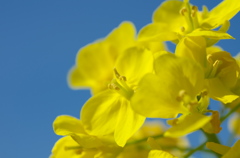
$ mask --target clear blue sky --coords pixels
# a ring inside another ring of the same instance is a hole
[[[81,91],[71,90],[67,84],[66,77],[69,70],[75,63],[75,57],[78,50],[85,45],[95,40],[106,36],[112,29],[116,27],[124,20],[132,21],[136,26],[138,30],[145,25],[151,22],[151,17],[152,13],[163,0],[142,1],[144,0],[123,0],[119,1],[109,0],[90,0],[86,1],[76,0],[8,0],[0,2],[0,109],[0,158],[47,158],[50,154],[52,146],[59,137],[55,135],[52,129],[52,123],[56,116],[66,114],[79,117],[80,108],[90,95],[88,91]],[[223,48],[233,54],[238,53],[240,36],[239,31],[239,24],[240,16],[238,15],[232,21],[232,25],[229,33],[233,35],[238,40],[225,40],[221,42]],[[192,3],[200,6],[204,3],[211,8],[221,0],[210,1],[212,0],[193,0]]]

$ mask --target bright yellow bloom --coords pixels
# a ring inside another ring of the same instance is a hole
[[[99,40],[80,49],[77,55],[76,60],[76,64],[69,73],[68,79],[69,85],[73,88],[77,89],[86,88],[91,88],[94,95],[102,91],[107,89],[107,85],[111,80],[113,76],[113,69],[115,65],[117,57],[124,51],[131,46],[135,45],[135,28],[133,24],[129,22],[124,22],[119,25],[119,27],[115,29],[104,39]]]
[[[88,134],[84,129],[82,123],[79,119],[70,116],[64,115],[57,117],[54,122],[53,125],[54,132],[59,135],[65,136],[58,141],[53,148],[52,153],[52,158],[61,158],[70,157],[72,156],[78,158],[86,158],[90,157],[97,156],[100,158],[113,158],[122,150],[116,144],[113,139],[113,136],[109,135],[106,135],[102,137],[98,137],[91,135]]]
[[[196,96],[203,90],[204,78],[204,74],[202,69],[199,65],[192,61],[185,58],[181,58],[169,53],[158,57],[154,62],[155,74],[146,74],[140,82],[139,86],[131,100],[133,109],[139,113],[147,117],[160,118],[174,118],[180,113],[184,113],[188,112],[188,103],[192,102],[196,102]]]
[[[209,124],[206,128],[210,133],[219,132],[219,128],[220,123],[215,120],[220,118],[219,117],[207,116],[203,115],[207,112],[213,112],[207,109],[209,103],[208,98],[205,93],[206,91],[204,76],[204,72],[201,66],[197,63],[187,58],[179,57],[169,53],[158,57],[154,62],[155,72],[157,74],[146,74],[140,82],[139,86],[131,100],[133,109],[142,115],[147,117],[160,118],[175,118],[179,114],[183,114],[182,116],[176,119],[169,121],[169,124],[173,126],[165,133],[165,136],[178,137],[183,136]]]
[[[124,146],[127,140],[141,127],[144,122],[145,118],[132,110],[129,99],[132,97],[140,79],[147,73],[153,72],[153,56],[151,52],[143,48],[134,47],[127,50],[120,56],[116,62],[115,68],[114,70],[115,76],[109,85],[109,89],[102,92],[96,95],[89,99],[83,107],[81,113],[81,119],[85,127],[91,134],[96,135],[104,135],[114,133],[116,143],[120,146]]]
[[[182,37],[187,36],[202,36],[213,39],[228,39],[233,37],[225,33],[229,27],[229,20],[236,14],[237,14],[240,8],[240,3],[236,0],[226,0],[221,3],[209,12],[205,6],[202,13],[197,10],[199,9],[195,6],[193,6],[187,1],[170,0],[162,3],[159,8],[157,8],[153,15],[152,20],[153,22],[142,29],[139,34],[139,39],[143,41],[175,41]],[[207,45],[212,45],[218,41],[215,40],[209,40]],[[217,31],[212,30],[220,26],[223,26]]]
[[[175,51],[177,56],[186,57],[191,59],[200,64],[204,70],[206,81],[208,95],[212,98],[220,101],[224,103],[229,103],[238,98],[238,95],[234,94],[232,90],[236,84],[239,77],[240,70],[238,65],[235,59],[227,52],[215,47],[206,48],[206,40],[202,37],[186,37],[181,40],[178,44]]]
[[[208,142],[206,145],[206,147],[214,151],[215,152],[220,154],[223,155],[222,158],[239,158],[240,156],[240,140],[239,140],[231,147],[226,146],[212,142]]]

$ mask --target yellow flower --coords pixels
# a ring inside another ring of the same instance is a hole
[[[161,4],[159,8],[157,8],[153,15],[152,19],[152,23],[144,27],[140,32],[138,38],[143,41],[175,41],[184,36],[202,36],[213,39],[226,39],[233,38],[229,34],[225,33],[229,29],[229,24],[228,20],[229,20],[236,14],[237,14],[240,8],[240,3],[236,0],[226,0],[221,3],[209,12],[206,7],[202,9],[204,9],[202,13],[197,10],[199,9],[195,6],[193,6],[186,0],[184,2],[175,0],[166,1]],[[215,40],[206,42],[210,45],[212,45],[218,41]],[[212,30],[220,26],[223,26],[217,31]]]
[[[139,80],[147,73],[153,72],[153,56],[151,52],[143,48],[134,47],[125,51],[118,59],[115,66],[114,72],[115,76],[109,85],[109,89],[95,95],[86,102],[81,111],[81,119],[83,122],[84,126],[90,134],[95,135],[104,135],[114,133],[114,137],[116,142],[119,146],[124,146],[127,140],[141,127],[144,122],[145,118],[132,110],[129,99],[134,95],[134,91],[138,85]]]
[[[176,48],[175,52],[177,56],[190,58],[201,65],[204,70],[206,81],[208,95],[212,98],[220,101],[226,104],[231,102],[239,97],[239,96],[235,94],[232,90],[235,86],[239,77],[240,70],[238,65],[235,59],[231,55],[231,54],[216,47],[212,47],[206,48],[206,40],[202,37],[186,37],[181,39]]]
[[[113,70],[116,60],[121,53],[126,49],[135,44],[135,28],[133,24],[129,22],[124,22],[119,25],[119,27],[115,29],[104,39],[99,40],[86,46],[79,50],[76,59],[76,63],[74,67],[70,71],[68,77],[68,82],[71,87],[76,89],[87,88],[91,88],[93,94],[96,94],[102,91],[107,89],[107,85],[111,80],[113,76]]]
[[[204,72],[201,66],[197,63],[187,58],[179,57],[169,53],[158,57],[154,63],[155,70],[155,74],[146,74],[140,82],[139,86],[131,100],[133,109],[137,112],[144,116],[148,117],[159,118],[175,118],[179,114],[184,114],[176,119],[169,121],[169,124],[173,126],[165,132],[165,136],[177,137],[185,135],[205,126],[206,124],[210,123],[208,130],[213,133],[215,132],[219,132],[218,128],[220,124],[215,120],[220,118],[219,117],[207,116],[203,115],[207,112],[215,113],[212,111],[207,109],[209,103],[209,99],[207,96],[205,86]],[[213,123],[209,122],[212,120]]]
[[[61,158],[70,157],[72,156],[78,158],[86,158],[95,156],[99,156],[99,158],[107,158],[107,155],[109,155],[109,158],[113,158],[122,150],[116,144],[113,139],[113,136],[109,135],[106,135],[102,137],[98,137],[91,135],[88,134],[83,127],[82,122],[78,119],[70,116],[64,115],[60,116],[58,116],[54,121],[53,126],[54,132],[58,135],[66,136],[60,139],[59,139],[53,148],[52,153],[52,157],[50,158]]]
[[[223,155],[222,158],[239,158],[240,156],[240,140],[239,140],[231,147],[226,146],[212,142],[207,142],[206,147],[214,151],[215,152],[220,154]]]
[[[143,77],[139,84],[139,86],[132,98],[131,101],[133,109],[142,115],[147,117],[160,118],[175,118],[179,114],[188,112],[188,103],[197,101],[196,96],[203,90],[204,78],[204,74],[202,69],[199,65],[192,61],[185,58],[176,57],[174,54],[169,53],[159,56],[154,62],[155,74],[148,74]]]

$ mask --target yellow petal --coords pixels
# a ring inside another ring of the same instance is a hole
[[[157,42],[166,41],[170,41],[174,40],[178,38],[177,33],[172,31],[166,24],[162,23],[153,23],[146,26],[141,29],[138,36],[138,40],[141,42],[154,42],[159,41]]]
[[[81,111],[81,115],[80,116],[84,126],[87,131],[92,135],[97,135],[101,136],[102,135],[106,135],[110,134],[114,132],[116,126],[116,122],[118,118],[119,111],[121,107],[121,96],[117,93],[113,91],[109,90],[106,90],[94,96],[87,101],[83,107]]]
[[[78,158],[80,156],[82,149],[77,142],[74,141],[70,136],[66,136],[61,138],[57,141],[52,149],[52,156],[51,154],[50,158],[67,158],[65,157]],[[75,149],[71,149],[69,148],[74,148],[75,146]]]
[[[240,5],[239,0],[223,0],[222,2],[210,11],[209,16],[208,18],[204,20],[202,25],[203,27],[207,27],[212,29],[216,28],[221,25],[227,20],[229,20],[235,16],[239,11],[240,9]]]
[[[147,117],[160,118],[172,118],[177,117],[178,113],[185,112],[185,111],[177,101],[177,100],[171,98],[174,98],[170,95],[172,94],[166,93],[165,87],[166,89],[167,87],[166,85],[164,88],[161,86],[164,86],[161,80],[156,75],[150,74],[145,75],[141,81],[140,80],[139,86],[132,98],[131,101],[132,108],[137,112],[142,115]]]
[[[148,158],[178,158],[165,151],[161,150],[151,150],[148,156]]]
[[[201,36],[213,39],[234,39],[232,36],[227,33],[219,31],[207,30],[203,30],[197,29],[192,32],[186,35],[189,36]]]
[[[118,119],[116,123],[116,127],[114,135],[116,142],[119,146],[123,147],[126,143],[129,138],[138,130],[143,124],[145,120],[145,117],[138,114],[134,111],[132,109],[129,101],[123,98],[121,108],[119,112]]]
[[[186,116],[182,116],[180,117],[185,117],[176,124],[177,125],[174,125],[169,129],[166,131],[164,135],[166,136],[173,137],[179,137],[184,136],[193,132],[201,128],[202,127],[211,120],[211,117],[203,115],[198,113],[193,113],[195,114],[190,114]]]
[[[95,148],[99,147],[104,145],[103,144],[100,139],[94,136],[83,134],[72,134],[71,136],[81,147],[88,148]]]
[[[207,64],[206,55],[206,42],[204,38],[199,36],[200,37],[187,37],[182,39],[178,44],[176,48],[175,54],[178,56],[185,57],[187,57],[193,60],[198,63],[204,68],[206,68]]]
[[[186,58],[180,57],[178,57],[174,55],[169,53],[170,54],[163,55],[159,57],[155,60],[154,65],[155,71],[157,75],[162,80],[159,84],[160,86],[161,82],[163,87],[161,89],[165,90],[168,89],[168,92],[170,96],[171,94],[171,98],[175,98],[179,95],[179,91],[184,90],[185,90],[187,94],[191,96],[191,98],[195,98],[198,93],[202,90],[204,82],[204,72],[200,65],[193,61]],[[161,93],[157,93],[162,95],[164,95]]]
[[[126,49],[131,46],[135,44],[135,29],[131,22],[123,22],[119,27],[115,29],[110,33],[106,39],[103,39],[91,44],[90,44],[79,50],[78,54],[76,58],[76,64],[69,73],[68,81],[70,86],[77,89],[87,87],[91,87],[94,94],[95,94],[104,90],[107,88],[107,85],[111,80],[113,76],[113,69],[117,58],[119,54],[120,54]]]
[[[240,147],[240,140],[239,140],[234,144],[233,148],[232,146],[230,150],[228,150],[228,152],[221,158],[239,158],[240,156],[240,149],[239,151]]]
[[[236,95],[229,90],[229,88],[228,88],[222,84],[218,78],[214,78],[212,79],[208,79],[209,85],[209,96],[214,99],[217,100],[218,100],[225,104],[230,103],[235,100],[240,96]]]
[[[116,53],[120,53],[125,50],[125,49],[130,47],[134,45],[135,43],[136,34],[136,30],[134,24],[130,22],[127,21],[123,22],[115,29],[110,33],[106,39],[106,42],[110,43],[112,48],[110,48],[110,51],[113,51],[108,53],[111,53],[113,56],[114,54],[118,55],[120,55]],[[111,50],[112,49],[114,50]]]
[[[184,3],[182,1],[172,0],[170,1],[166,1],[161,4],[156,10],[153,15],[153,19],[152,19],[154,23],[162,23],[167,25],[169,30],[171,30],[174,32],[179,32],[181,27],[185,27],[186,30],[187,28],[187,26],[185,18],[179,13],[182,8],[184,7]],[[163,29],[162,31],[164,31]]]
[[[54,120],[53,125],[54,132],[58,135],[69,135],[73,133],[79,133],[86,134],[86,133],[83,128],[82,124],[80,120],[71,116],[65,115],[61,115],[63,116],[59,116]]]
[[[206,145],[207,148],[213,151],[222,155],[223,155],[229,151],[230,147],[219,144],[212,142],[207,142]]]
[[[149,73],[153,72],[153,56],[152,52],[146,49],[135,47],[133,47],[124,52],[118,59],[116,63],[116,68],[119,73],[127,78],[127,83],[131,85],[136,86],[141,78],[146,74]]]

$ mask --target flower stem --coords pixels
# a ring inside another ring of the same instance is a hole
[[[228,118],[231,114],[240,108],[240,104],[239,104],[232,109],[224,116],[220,118],[221,123],[222,122]]]
[[[206,142],[203,143],[196,148],[187,153],[184,157],[184,158],[188,158],[190,156],[194,153],[200,150],[205,146]]]

